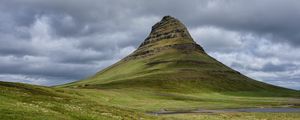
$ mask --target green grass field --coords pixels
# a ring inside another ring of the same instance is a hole
[[[0,118],[6,120],[41,120],[39,119],[54,120],[60,119],[67,120],[71,119],[86,120],[106,120],[115,119],[119,120],[126,119],[126,120],[143,119],[149,120],[154,119],[172,120],[183,119],[205,119],[212,120],[235,119],[247,119],[251,120],[256,119],[279,119],[281,118],[295,120],[300,118],[299,113],[231,113],[209,114],[190,114],[168,115],[163,115],[157,116],[146,114],[146,112],[163,110],[189,110],[201,108],[210,109],[235,108],[258,107],[275,107],[289,105],[297,105],[293,107],[299,107],[300,100],[296,98],[286,97],[271,97],[249,96],[243,96],[252,94],[242,93],[235,95],[228,93],[218,93],[214,92],[208,93],[193,93],[163,92],[147,88],[143,89],[133,89],[129,88],[123,89],[83,89],[61,88],[53,88],[29,85],[25,84],[4,82],[0,82]]]
[[[72,120],[70,119],[87,120],[118,119],[129,119],[152,118],[145,115],[141,112],[135,110],[131,110],[104,104],[102,100],[86,99],[85,93],[74,90],[64,89],[58,89],[36,86],[14,83],[0,82],[0,120],[41,120],[39,119],[47,120]]]

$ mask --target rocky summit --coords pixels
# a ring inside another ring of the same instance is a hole
[[[288,89],[275,86],[254,80],[228,67],[210,56],[204,51],[202,47],[195,42],[189,33],[185,25],[175,18],[170,16],[165,16],[159,22],[152,26],[151,32],[141,44],[137,50],[120,61],[90,77],[83,80],[63,85],[62,87],[85,88],[115,89],[132,88],[145,88],[163,91],[192,92],[197,92],[210,91],[214,92],[239,91],[263,91],[274,92]]]
[[[204,52],[203,48],[194,41],[188,31],[186,27],[178,20],[177,19],[170,16],[165,16],[161,21],[157,23],[153,26],[150,34],[149,35],[134,53],[133,53],[124,59],[126,60],[139,58],[143,58],[145,57],[154,55],[157,53],[167,49],[176,49],[182,52],[189,53],[192,51],[196,51],[204,53]]]

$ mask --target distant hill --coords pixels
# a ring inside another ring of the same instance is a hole
[[[288,89],[272,85],[254,80],[232,69],[213,58],[206,53],[201,46],[194,41],[184,24],[175,18],[170,16],[164,16],[161,21],[152,26],[152,29],[150,34],[138,48],[138,49],[128,56],[111,66],[99,72],[95,75],[84,80],[79,81],[63,85],[62,87],[85,88],[104,88],[108,89],[119,88],[146,88],[167,91],[190,92],[203,92],[210,91],[215,92],[238,91],[265,91],[272,92],[293,91]]]

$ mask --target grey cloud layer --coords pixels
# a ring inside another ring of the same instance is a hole
[[[104,0],[49,0],[45,1],[35,0],[5,0],[0,2],[0,69],[0,79],[10,81],[15,81],[48,85],[63,83],[84,78],[113,63],[132,52],[143,40],[150,31],[151,26],[165,15],[171,15],[180,19],[187,25],[196,41],[204,47],[208,53],[215,57],[226,64],[254,78],[275,84],[293,88],[300,89],[299,81],[300,71],[299,41],[300,37],[300,2],[296,0],[217,0],[190,0],[186,1],[178,0],[124,0],[120,1]]]

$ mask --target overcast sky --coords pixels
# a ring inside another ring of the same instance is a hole
[[[110,65],[134,51],[150,32],[152,25],[159,21],[164,15],[170,15],[179,19],[187,26],[195,41],[203,47],[212,56],[229,66],[252,78],[269,83],[295,89],[300,89],[300,0],[118,0],[0,0],[0,80],[5,81],[22,82],[43,85],[52,85],[65,83],[85,78]]]

